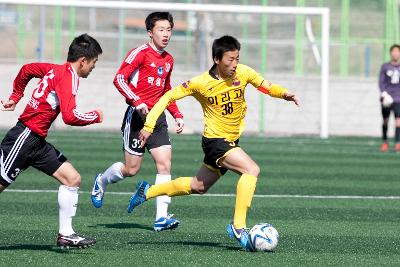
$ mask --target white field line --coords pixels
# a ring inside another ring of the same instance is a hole
[[[315,199],[364,199],[387,200],[400,200],[400,196],[364,196],[348,195],[350,196],[342,195],[292,195],[288,194],[276,195],[259,195],[255,194],[253,198],[292,198]],[[35,190],[13,189],[6,189],[5,192],[24,193],[57,193],[59,190]],[[192,195],[190,196],[203,197],[235,197],[235,194],[207,194],[203,195]],[[107,194],[116,195],[132,195],[132,192],[107,192]],[[86,191],[80,191],[81,194],[89,194],[92,192]]]

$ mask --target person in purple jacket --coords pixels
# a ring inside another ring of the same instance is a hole
[[[390,47],[390,62],[385,63],[381,66],[379,78],[379,86],[381,93],[381,102],[383,122],[382,127],[382,134],[383,142],[381,146],[381,151],[386,152],[389,148],[387,135],[388,127],[388,122],[390,114],[393,111],[395,118],[395,122],[396,127],[395,134],[395,146],[394,148],[396,152],[400,152],[400,45],[395,44]],[[388,106],[383,104],[385,95],[389,95],[393,99],[393,103]]]

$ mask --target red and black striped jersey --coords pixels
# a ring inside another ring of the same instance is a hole
[[[174,62],[172,56],[164,50],[162,53],[154,50],[148,43],[133,49],[128,53],[115,76],[114,80],[114,84],[122,95],[126,98],[127,103],[134,106],[144,103],[151,109],[166,92],[171,89],[170,80]],[[183,117],[174,101],[168,106],[168,110],[174,118],[183,118]]]
[[[22,114],[18,119],[34,132],[42,137],[46,137],[49,129],[54,120],[56,119],[60,112],[65,123],[74,126],[82,126],[100,122],[100,116],[97,111],[93,111],[85,113],[77,111],[75,98],[78,90],[79,82],[79,78],[76,72],[69,62],[62,65],[47,63],[34,63],[23,65],[14,81],[14,87],[10,99],[18,103],[24,94],[24,91],[29,81],[33,78],[41,78],[34,90],[31,98]]]

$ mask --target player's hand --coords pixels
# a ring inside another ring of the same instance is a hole
[[[297,106],[300,106],[300,104],[298,99],[295,94],[288,92],[286,92],[283,97],[283,99],[287,100],[285,101],[290,101],[294,102]]]
[[[178,118],[175,120],[176,126],[175,124],[176,132],[178,134],[182,133],[184,126],[184,122],[182,118]]]
[[[142,118],[145,118],[149,112],[147,105],[144,103],[143,103],[139,104],[139,105],[135,107],[138,111]]]
[[[1,110],[4,111],[14,111],[16,106],[16,102],[15,104],[14,100],[9,100],[6,102],[5,103],[2,99],[1,101],[1,106],[2,104]]]
[[[100,122],[103,122],[104,116],[104,114],[102,110],[98,109],[96,110],[95,111],[99,114],[100,118]]]
[[[141,130],[140,130],[138,138],[139,138],[140,142],[140,146],[142,149],[145,145],[148,139],[151,135],[151,133],[146,131],[143,129]]]

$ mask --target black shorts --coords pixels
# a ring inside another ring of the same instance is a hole
[[[390,107],[386,107],[382,106],[382,115],[384,119],[389,118],[391,112],[393,111],[395,118],[400,118],[400,102],[394,102]]]
[[[163,146],[167,146],[171,147],[170,139],[168,132],[168,125],[166,119],[165,113],[161,114],[157,121],[152,135],[148,139],[144,148],[140,148],[140,143],[138,138],[140,130],[144,127],[144,122],[142,118],[133,106],[129,106],[126,111],[121,129],[123,138],[123,149],[130,154],[142,156],[144,153],[146,148],[149,150],[159,147]]]
[[[20,172],[31,166],[51,176],[61,165],[61,164],[68,159],[52,145],[46,142],[46,140],[30,130],[22,122],[18,122],[13,128],[8,131],[1,144],[1,154],[0,165],[1,169],[0,184],[7,186],[14,182]]]
[[[227,169],[220,166],[218,162],[221,158],[227,155],[231,150],[239,147],[239,140],[232,142],[228,141],[223,138],[209,138],[202,136],[202,148],[205,155],[203,161],[206,166],[210,169],[214,171],[219,171],[220,175],[224,175],[227,171]]]

